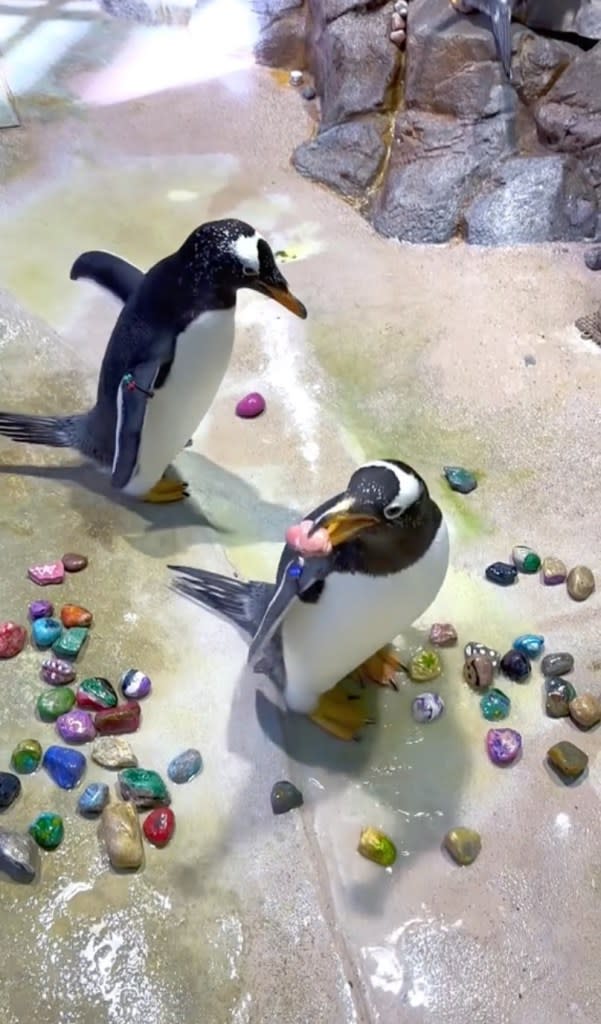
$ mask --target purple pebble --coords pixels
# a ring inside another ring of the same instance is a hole
[[[58,717],[56,721],[56,726],[60,735],[66,742],[79,743],[85,743],[95,738],[96,731],[92,717],[88,712],[80,709],[74,709]]]
[[[29,604],[29,616],[32,621],[41,618],[50,618],[53,614],[53,604],[48,601],[41,600],[37,601],[34,601]]]
[[[43,680],[51,685],[63,685],[74,681],[76,673],[71,663],[57,658],[53,658],[43,661],[41,668],[41,675]]]
[[[488,753],[492,762],[498,765],[505,765],[510,764],[516,760],[520,753],[522,748],[522,739],[520,733],[512,729],[506,728],[504,729],[490,729],[487,734],[486,738]]]
[[[151,687],[151,682],[150,678],[140,671],[135,669],[130,669],[123,674],[121,680],[121,686],[124,696],[130,699],[137,700],[146,696],[150,693]]]
[[[265,410],[266,406],[265,400],[261,394],[253,392],[240,399],[236,406],[236,415],[242,418],[253,418],[258,416]]]

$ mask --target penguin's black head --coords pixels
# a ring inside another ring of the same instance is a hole
[[[369,462],[354,472],[343,495],[315,520],[313,530],[322,527],[326,529],[333,547],[351,539],[364,530],[378,527],[406,527],[408,517],[428,495],[427,487],[421,477],[408,465],[400,461],[387,459]]]
[[[241,288],[249,288],[273,299],[304,320],[307,315],[306,308],[290,291],[286,280],[278,268],[270,246],[251,225],[236,219],[223,219],[202,224],[187,240],[183,248],[188,259],[192,259],[203,280],[211,279],[214,286],[225,292],[235,292]]]

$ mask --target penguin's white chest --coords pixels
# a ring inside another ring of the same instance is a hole
[[[227,370],[232,353],[235,329],[235,308],[228,310],[209,311],[202,314],[178,337],[172,366],[166,382],[147,403],[139,451],[137,469],[125,489],[128,494],[139,496],[151,489],[161,477],[167,467],[183,449],[211,405]]]
[[[292,710],[304,713],[313,711],[319,697],[412,624],[425,612],[437,595],[445,579],[449,558],[449,544],[447,528],[444,519],[434,540],[422,558],[407,569],[388,577],[376,577],[359,574],[333,574],[326,579],[323,593],[315,604],[294,603],[282,626],[283,651],[286,670],[286,700]]]

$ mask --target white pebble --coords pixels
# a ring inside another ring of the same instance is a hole
[[[289,80],[291,85],[297,87],[303,84],[303,71],[294,70],[290,72]]]
[[[395,44],[399,47],[403,46],[405,41],[406,35],[405,31],[401,29],[391,31],[389,38]]]
[[[391,25],[393,31],[404,30],[405,24],[405,20],[400,14],[396,12],[392,14]]]
[[[395,0],[394,7],[394,11],[403,17],[406,17],[408,12],[408,5],[407,0]]]

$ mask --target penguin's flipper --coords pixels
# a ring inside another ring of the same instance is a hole
[[[137,366],[134,373],[126,374],[119,386],[117,397],[117,423],[111,481],[114,488],[123,489],[132,478],[138,462],[140,443],[148,401],[152,400],[153,394],[152,390],[161,368],[159,362],[153,361]]]
[[[91,280],[108,291],[125,304],[146,275],[136,267],[120,257],[104,251],[88,251],[80,255],[75,261],[70,272],[70,280],[84,279]]]
[[[311,604],[318,600],[323,588],[325,579],[334,566],[332,556],[310,558],[303,562],[295,551],[287,545],[278,568],[275,588],[270,601],[258,626],[249,648],[248,663],[253,666],[283,621],[290,608],[297,599]]]

